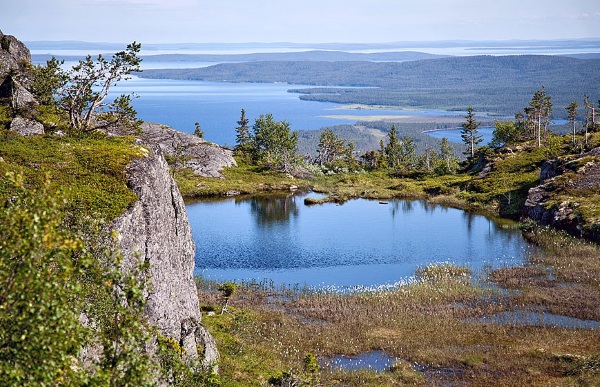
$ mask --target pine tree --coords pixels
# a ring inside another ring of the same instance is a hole
[[[483,141],[483,137],[478,134],[478,129],[477,129],[480,125],[480,123],[476,122],[473,111],[473,107],[469,105],[468,109],[468,113],[465,117],[466,121],[462,124],[461,137],[463,141],[467,146],[467,150],[463,153],[472,159],[474,156],[477,145]]]
[[[451,174],[455,172],[458,166],[458,160],[454,154],[454,148],[449,142],[448,138],[444,137],[441,141],[440,146],[440,151],[439,155],[442,163],[439,169],[440,174]]]
[[[193,134],[199,138],[203,139],[204,137],[204,133],[202,130],[199,122],[195,122],[195,129],[193,133]]]
[[[317,150],[318,156],[316,162],[320,165],[324,165],[330,163],[335,159],[345,154],[346,150],[344,144],[344,140],[335,135],[331,129],[326,129],[321,132],[318,146]]]
[[[400,141],[397,136],[397,130],[395,125],[391,125],[393,126],[388,134],[388,141],[383,150],[386,157],[387,163],[389,168],[396,169],[400,165],[401,161],[400,162],[401,150],[401,145]]]
[[[535,129],[538,147],[541,147],[541,139],[545,134],[550,121],[550,116],[552,112],[552,106],[551,97],[546,94],[544,86],[542,86],[541,90],[536,90],[533,95],[532,99],[529,103],[529,107],[525,109],[526,114],[532,119],[535,124]]]
[[[241,117],[239,121],[237,121],[238,127],[236,127],[236,146],[233,152],[238,156],[243,157],[248,155],[251,151],[251,146],[252,140],[250,132],[248,125],[249,121],[246,117],[245,109],[241,109]]]
[[[279,122],[274,120],[272,114],[266,114],[259,117],[255,122],[253,129],[254,134],[252,138],[252,159],[258,164],[269,169],[290,173],[292,169],[298,162],[299,157],[297,153],[298,133],[295,131],[291,131],[290,125],[286,120]]]

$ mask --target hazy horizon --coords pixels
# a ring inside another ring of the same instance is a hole
[[[151,42],[155,44],[180,44],[218,42],[227,43],[254,42],[274,43],[279,42],[328,42],[345,43],[418,42],[470,40],[485,41],[579,39],[600,37],[600,2],[593,0],[575,0],[568,2],[561,0],[505,0],[501,2],[485,0],[424,0],[416,2],[403,2],[395,0],[292,0],[283,2],[278,0],[225,0],[217,2],[201,0],[30,0],[3,0],[0,27],[3,33],[15,36],[24,41]]]

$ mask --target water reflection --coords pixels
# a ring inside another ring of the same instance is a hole
[[[258,225],[261,226],[270,226],[274,224],[288,223],[291,218],[295,218],[299,215],[299,211],[296,201],[296,196],[292,194],[271,194],[269,195],[259,195],[244,199],[240,198],[236,199],[236,204],[241,204],[245,202],[249,202],[251,211],[255,218]]]
[[[488,267],[498,267],[522,263],[530,248],[517,230],[504,227],[483,216],[418,201],[394,200],[385,205],[369,200],[352,200],[340,206],[332,203],[314,206],[304,206],[302,195],[282,194],[230,199],[190,204],[187,208],[197,247],[196,273],[219,280],[244,280],[271,278],[278,283],[317,286],[378,286],[410,278],[417,268],[431,263],[450,262],[471,267],[475,271]]]

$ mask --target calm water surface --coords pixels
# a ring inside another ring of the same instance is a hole
[[[289,89],[305,88],[309,86],[284,84],[207,82],[200,81],[152,79],[134,78],[111,89],[111,93],[115,95],[133,92],[139,96],[133,103],[139,118],[151,122],[158,122],[188,133],[194,132],[196,122],[200,123],[207,140],[222,145],[235,145],[235,141],[237,122],[240,118],[241,109],[245,109],[251,126],[260,114],[271,113],[277,121],[287,120],[293,130],[317,130],[323,127],[344,124],[353,124],[365,116],[411,116],[464,116],[466,112],[451,112],[436,110],[389,110],[345,109],[341,104],[300,100],[298,94],[288,93]]]
[[[228,199],[188,204],[187,209],[197,247],[195,274],[220,281],[272,279],[276,284],[304,284],[317,287],[327,286],[348,287],[392,284],[410,278],[417,268],[433,263],[450,262],[479,270],[488,265],[495,267],[518,264],[526,257],[530,248],[518,231],[502,227],[490,219],[455,209],[432,205],[419,201],[394,200],[386,204],[368,200],[353,200],[342,205],[328,204],[313,206],[304,206],[303,195],[282,195]]]

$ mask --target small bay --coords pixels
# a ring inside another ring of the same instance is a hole
[[[477,272],[487,267],[502,267],[522,263],[531,249],[518,230],[503,225],[483,216],[420,201],[392,200],[386,204],[366,199],[351,200],[340,206],[332,203],[307,207],[303,201],[305,194],[288,194],[232,198],[188,204],[187,209],[197,247],[195,275],[219,281],[253,281],[272,280],[274,284],[291,285],[297,284],[320,288],[379,287],[409,280],[418,268],[433,263],[449,263],[467,266]]]

